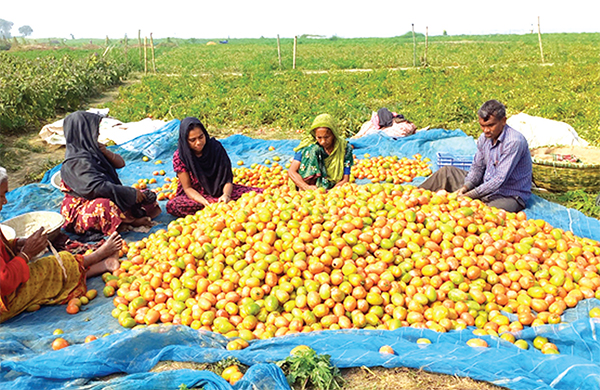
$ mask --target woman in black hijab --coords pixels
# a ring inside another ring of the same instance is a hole
[[[105,145],[98,142],[99,128],[101,117],[94,113],[78,111],[65,118],[63,128],[66,141],[65,159],[61,168],[61,189],[65,194],[60,213],[65,217],[64,229],[80,234],[90,231],[99,231],[108,236],[123,224],[134,226],[151,226],[151,219],[160,214],[160,208],[153,194],[122,185],[116,170],[125,166],[125,162],[121,156],[108,150]]]
[[[193,214],[208,204],[218,202],[225,202],[238,199],[244,193],[252,191],[262,192],[263,189],[233,184],[233,174],[230,160],[222,144],[216,138],[211,138],[203,124],[196,117],[187,117],[180,124],[178,147],[173,156],[173,165],[178,177],[178,185],[175,197],[167,202],[167,212],[178,217]]]

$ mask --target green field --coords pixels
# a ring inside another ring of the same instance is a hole
[[[200,117],[209,127],[221,129],[266,128],[280,129],[283,133],[305,127],[314,116],[326,111],[339,118],[349,134],[354,134],[371,113],[384,106],[401,113],[421,127],[460,129],[475,137],[479,132],[475,112],[483,101],[496,97],[507,105],[509,115],[521,112],[567,122],[592,144],[598,145],[600,116],[596,103],[600,94],[600,66],[598,62],[600,34],[557,34],[544,37],[545,64],[541,63],[537,35],[464,37],[433,37],[428,41],[427,66],[413,67],[413,38],[299,40],[295,70],[291,69],[292,39],[281,40],[283,67],[279,68],[276,39],[232,40],[228,45],[182,44],[157,57],[158,74],[145,75],[140,84],[122,90],[120,99],[108,105],[112,115],[128,121],[138,120],[148,116],[170,119],[193,115]],[[425,56],[424,38],[420,37],[417,46],[417,63],[422,66]]]
[[[85,106],[87,99],[110,85],[118,84],[131,71],[141,72],[141,81],[121,89],[118,98],[107,104],[111,115],[123,121],[136,121],[149,117],[168,120],[196,115],[216,134],[226,135],[235,132],[279,138],[297,137],[318,113],[329,112],[339,120],[349,136],[355,134],[372,113],[383,106],[403,114],[419,127],[459,129],[476,138],[480,132],[475,112],[484,101],[494,98],[506,104],[509,116],[520,112],[566,122],[593,145],[600,146],[600,111],[597,106],[600,95],[600,34],[543,34],[544,63],[541,58],[537,34],[515,35],[453,36],[417,37],[415,50],[411,33],[396,38],[330,39],[298,38],[296,69],[292,69],[293,39],[281,39],[281,66],[279,62],[276,38],[233,39],[227,44],[207,45],[208,39],[155,39],[156,72],[149,62],[146,75],[136,39],[130,39],[126,55],[124,39],[98,40],[68,40],[52,47],[23,46],[1,54],[0,69],[0,126],[3,132],[37,128],[44,120]],[[555,199],[585,211],[590,215],[599,216],[600,212],[589,197],[567,194],[567,199]]]
[[[33,128],[56,116],[60,112],[66,112],[77,110],[89,98],[96,95],[104,89],[119,83],[131,70],[129,63],[116,56],[102,56],[95,51],[75,51],[73,55],[69,50],[53,51],[5,53],[0,52],[0,120],[0,132],[4,134],[16,133]]]

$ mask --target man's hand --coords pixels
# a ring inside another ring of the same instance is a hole
[[[462,196],[468,191],[466,186],[463,186],[463,187],[456,191],[457,196]]]

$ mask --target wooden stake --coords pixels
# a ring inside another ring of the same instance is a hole
[[[148,67],[147,66],[147,37],[145,37],[144,40],[144,73],[147,74]]]
[[[423,64],[426,68],[428,65],[427,61],[428,43],[428,26],[426,26],[426,36],[425,47],[424,60],[424,64]]]
[[[152,58],[153,72],[156,73],[155,53],[155,50],[153,42],[153,37],[151,32],[150,35],[150,40],[151,46]]]
[[[142,47],[141,34],[141,30],[138,30],[138,40],[139,54],[139,58],[140,64],[143,60]]]
[[[282,66],[281,52],[280,39],[279,34],[277,34],[277,47],[278,57],[279,67],[281,70]]]
[[[414,22],[412,25],[413,44],[413,67],[416,67],[416,40],[414,28]]]
[[[538,37],[540,49],[541,58],[542,64],[545,63],[543,51],[543,49],[541,35],[540,21],[540,17],[538,15]]]
[[[128,63],[128,39],[127,34],[125,34],[124,41],[124,46],[125,62]]]
[[[293,69],[296,69],[296,61],[297,43],[297,36],[294,37],[293,54]]]

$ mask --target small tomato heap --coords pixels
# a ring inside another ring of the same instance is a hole
[[[165,182],[163,185],[151,190],[157,194],[157,200],[160,201],[168,199],[172,199],[175,195],[177,190],[178,181],[177,177],[170,178],[165,176],[164,180]],[[160,171],[163,172],[165,171]]]
[[[432,172],[428,164],[430,160],[428,158],[422,159],[421,154],[414,154],[411,159],[404,157],[398,159],[398,156],[374,157],[369,157],[369,155],[365,155],[365,159],[358,159],[355,155],[355,163],[351,169],[352,176],[356,179],[369,179],[372,183],[385,182],[396,184],[411,182],[416,176],[429,176]]]
[[[283,186],[287,186],[288,179],[287,172],[281,165],[274,161],[269,168],[269,166],[257,164],[252,164],[250,168],[233,168],[234,177],[233,182],[237,184],[268,189],[276,188]]]
[[[264,339],[293,333],[329,329],[363,328],[392,330],[404,326],[427,328],[441,332],[475,326],[477,335],[496,335],[530,326],[557,323],[563,311],[585,298],[600,297],[600,243],[553,227],[542,220],[527,220],[525,213],[510,213],[486,206],[481,202],[440,191],[436,193],[414,187],[381,183],[359,186],[349,183],[328,191],[291,192],[287,187],[266,190],[263,194],[247,193],[235,202],[213,204],[196,213],[171,222],[168,227],[130,245],[127,255],[120,268],[105,278],[108,287],[116,289],[114,317],[125,327],[156,323],[179,324],[223,334],[236,340]],[[230,349],[242,348],[248,343],[236,342]],[[512,320],[506,313],[516,314]]]

